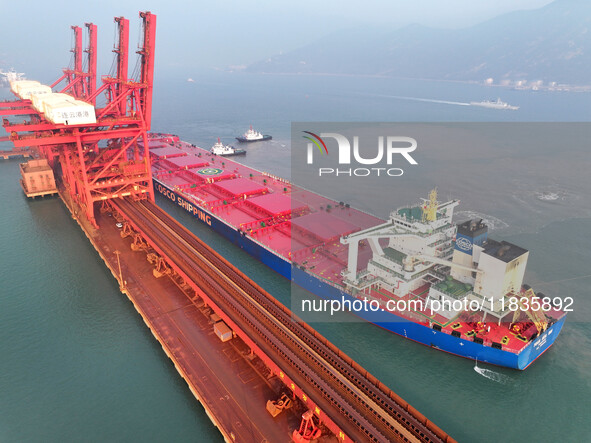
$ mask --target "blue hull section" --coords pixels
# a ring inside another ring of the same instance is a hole
[[[559,334],[565,321],[565,317],[548,328],[548,330],[522,350],[519,354],[494,348],[468,340],[456,337],[441,331],[437,331],[429,327],[409,320],[387,311],[366,311],[355,311],[356,315],[389,331],[422,344],[456,355],[496,365],[523,370],[552,345]],[[327,299],[348,300],[352,303],[356,299],[349,294],[295,267],[292,270],[292,278],[295,283],[312,293]]]
[[[155,190],[176,204],[195,217],[196,219],[209,226],[235,244],[266,265],[287,278],[291,280],[291,264],[283,258],[272,252],[248,236],[244,236],[236,229],[218,218],[208,211],[194,205],[165,185],[154,179],[154,186]]]
[[[500,366],[523,370],[552,345],[562,329],[566,316],[551,326],[534,341],[528,344],[519,354],[483,345],[436,330],[386,311],[374,311],[365,310],[354,312],[357,316],[396,334],[433,348],[464,357]],[[155,190],[184,209],[200,221],[206,224],[272,269],[311,293],[326,299],[348,300],[352,302],[356,299],[339,288],[321,280],[315,276],[291,265],[286,259],[270,251],[263,245],[248,237],[207,211],[192,204],[174,191],[155,179],[154,184]]]

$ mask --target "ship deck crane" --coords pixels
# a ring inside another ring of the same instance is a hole
[[[421,206],[423,217],[409,222],[398,217],[393,213],[388,221],[380,225],[368,228],[348,235],[340,239],[341,244],[348,245],[348,265],[344,277],[350,281],[356,281],[359,247],[359,241],[367,240],[373,254],[383,256],[384,252],[379,242],[380,239],[388,239],[405,237],[418,239],[442,229],[452,220],[454,207],[459,204],[458,199],[439,204],[436,200],[436,190],[430,192],[430,202]],[[440,264],[450,265],[450,262],[445,261]],[[437,219],[437,213],[444,215]],[[409,255],[422,255],[417,252]],[[441,261],[429,260],[439,263]]]
[[[529,319],[533,322],[537,329],[538,333],[544,332],[548,325],[548,321],[541,309],[534,310],[532,301],[536,296],[532,288],[529,289],[515,296],[518,305],[520,309],[514,311],[512,323],[516,323],[519,319],[521,312],[524,312]]]

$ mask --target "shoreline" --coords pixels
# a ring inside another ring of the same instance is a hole
[[[560,83],[554,86],[537,86],[537,90],[532,87],[497,84],[487,84],[482,81],[474,80],[459,80],[438,78],[418,77],[391,76],[384,74],[355,74],[322,72],[311,73],[301,72],[279,72],[257,71],[250,71],[247,69],[237,70],[213,68],[211,70],[225,72],[231,74],[240,73],[260,75],[294,76],[339,77],[387,79],[398,80],[404,80],[423,81],[447,83],[477,85],[495,88],[500,88],[518,91],[547,92],[562,92],[587,93],[591,92],[591,84],[585,85]]]

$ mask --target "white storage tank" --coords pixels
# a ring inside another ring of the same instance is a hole
[[[39,85],[19,86],[17,94],[22,99],[29,99],[32,94],[41,95],[47,95],[53,93],[50,87],[46,85],[38,84]]]
[[[21,87],[28,87],[38,85],[40,85],[40,82],[31,80],[16,80],[10,82],[11,89],[14,93],[18,94]]]
[[[45,113],[45,103],[53,103],[61,101],[74,101],[75,99],[71,96],[67,94],[63,93],[54,93],[50,94],[32,94],[30,98],[34,109],[41,113]]]
[[[44,103],[45,111],[45,118],[55,124],[75,125],[96,123],[95,109],[92,105],[79,101],[60,101],[56,102]]]
[[[74,105],[70,101],[60,100],[58,101],[50,101],[44,103],[44,110],[45,118],[51,122],[56,124],[60,123],[64,123],[65,120],[63,118],[62,110],[66,111]]]
[[[67,94],[61,93],[57,93],[44,97],[39,101],[41,108],[38,110],[46,114],[51,113],[51,106],[60,103],[72,103],[75,99],[71,96]]]
[[[32,94],[30,98],[32,105],[33,108],[39,112],[43,112],[43,99],[51,97],[51,96],[55,94]]]
[[[81,100],[75,100],[76,110],[74,117],[70,116],[70,120],[75,119],[69,124],[87,124],[96,123],[96,114],[94,106]]]

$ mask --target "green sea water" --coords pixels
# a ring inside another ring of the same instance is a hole
[[[27,201],[20,191],[18,161],[0,161],[0,442],[121,441],[221,441],[221,437],[136,312],[59,199]],[[586,157],[579,152],[577,164],[559,163],[552,175],[514,181],[505,187],[492,183],[481,184],[481,189],[493,189],[491,197],[508,203],[492,206],[463,194],[462,209],[486,213],[501,221],[494,234],[531,250],[527,279],[547,293],[573,297],[576,305],[555,345],[525,372],[494,368],[490,379],[476,372],[473,362],[426,348],[366,323],[315,323],[314,327],[451,435],[463,442],[588,441],[591,434],[591,329],[590,270],[591,254],[591,206],[586,195],[591,189],[591,179],[578,171]],[[256,129],[275,135],[273,144],[250,147],[244,162],[258,168],[289,176],[289,122],[319,120],[354,121],[386,120],[449,121],[590,121],[589,94],[538,94],[522,91],[503,91],[502,100],[522,106],[518,114],[425,102],[401,101],[381,96],[395,95],[458,101],[480,100],[499,93],[479,86],[382,79],[270,76],[241,76],[218,74],[203,77],[194,83],[163,81],[156,88],[153,130],[177,133],[183,139],[208,148],[219,135],[227,142],[253,124]],[[158,198],[161,205],[285,304],[290,305],[290,283],[187,215],[176,205]],[[541,201],[534,196],[552,191],[560,195],[557,201]]]

